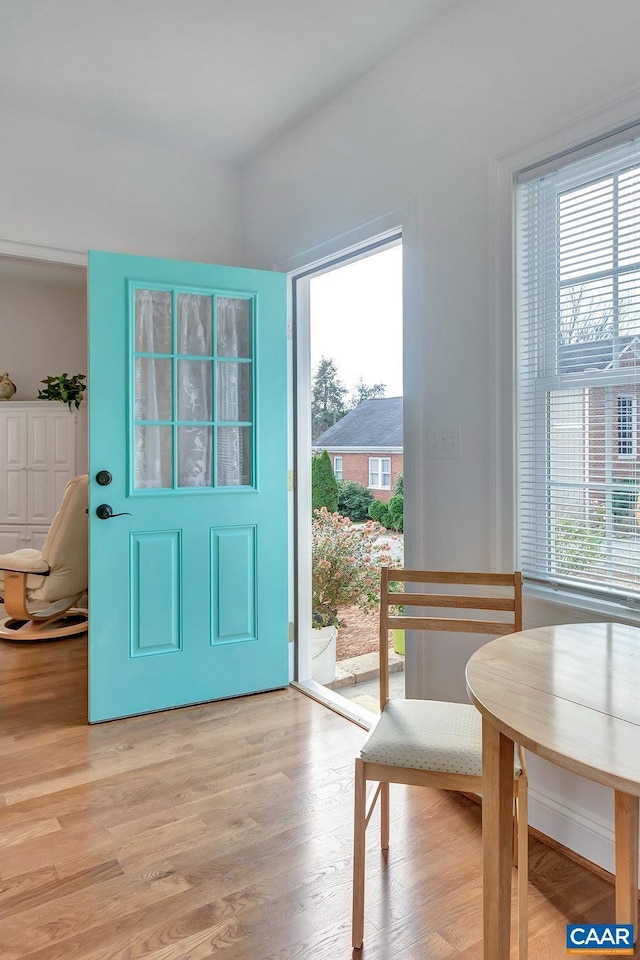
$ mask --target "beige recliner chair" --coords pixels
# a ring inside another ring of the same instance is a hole
[[[25,548],[0,556],[0,589],[8,616],[0,622],[0,637],[13,640],[51,640],[79,634],[87,630],[88,611],[74,607],[86,592],[88,583],[88,476],[75,477],[67,484],[61,504],[55,516],[41,551]]]

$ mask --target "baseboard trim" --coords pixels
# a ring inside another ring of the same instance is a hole
[[[587,869],[588,871],[614,885],[615,885],[615,875],[601,866],[585,857],[551,837],[535,828],[529,827],[529,835],[543,843],[550,848],[557,851],[563,855],[568,859]]]
[[[574,851],[576,855],[613,876],[615,860],[615,836],[613,822],[606,822],[575,806],[568,806],[565,802],[542,790],[529,787],[529,819],[531,824],[544,836],[560,844],[563,849]]]
[[[595,836],[606,848],[606,852],[613,855],[614,843],[613,831],[606,825],[566,806],[548,795],[529,789],[529,813],[537,807],[545,811],[547,816],[565,821],[569,821],[576,836],[581,832],[588,834],[583,840],[592,842]],[[615,881],[615,874],[598,863],[530,823],[529,828],[529,835],[601,878],[614,885]],[[481,796],[469,793],[464,795],[481,805],[482,801]]]

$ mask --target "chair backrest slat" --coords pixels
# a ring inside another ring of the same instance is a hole
[[[404,605],[426,607],[434,607],[466,609],[498,610],[515,611],[515,598],[458,596],[449,594],[436,594],[393,592],[389,592],[387,596],[387,603],[391,606]]]
[[[497,635],[505,635],[515,631],[513,621],[508,623],[469,619],[402,616],[403,617],[388,617],[388,629],[399,629],[470,633]]]
[[[514,578],[512,574],[479,573],[475,572],[460,572],[426,571],[390,568],[390,581],[433,583],[442,584],[446,583],[459,584],[469,584],[514,587]]]

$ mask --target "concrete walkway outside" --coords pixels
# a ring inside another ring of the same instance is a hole
[[[379,707],[379,673],[378,652],[372,652],[338,662],[336,666],[336,678],[327,687],[337,692],[341,696],[377,714]],[[404,657],[390,650],[389,655],[389,689],[391,698],[404,698]]]

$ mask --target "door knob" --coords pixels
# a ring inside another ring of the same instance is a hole
[[[110,472],[106,470],[100,470],[96,475],[96,482],[101,486],[105,486],[109,485],[112,481],[112,476]]]
[[[106,520],[116,517],[126,515],[132,515],[128,512],[114,513],[111,505],[104,503],[106,504],[100,504],[96,509],[96,514],[99,519]]]

